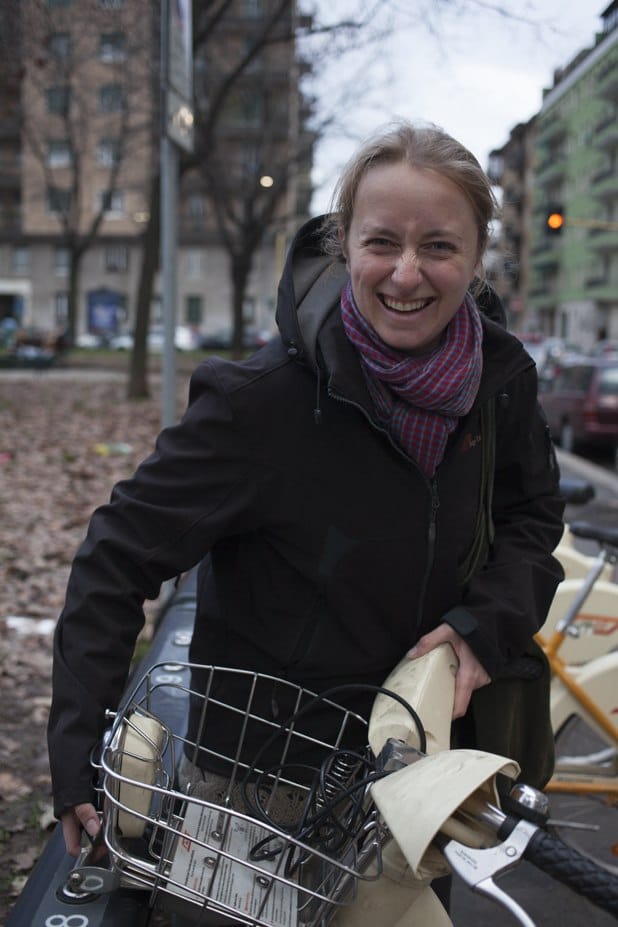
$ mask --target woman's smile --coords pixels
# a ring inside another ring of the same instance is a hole
[[[384,296],[379,296],[386,309],[397,313],[404,314],[417,313],[430,305],[433,300],[432,297],[418,299],[411,301],[406,301],[396,300],[390,297]]]

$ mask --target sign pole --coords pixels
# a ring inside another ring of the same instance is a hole
[[[177,239],[179,147],[191,152],[193,147],[192,58],[192,15],[191,0],[161,0],[161,108],[160,175],[161,218],[160,241],[161,292],[164,341],[162,360],[162,425],[167,428],[176,422],[176,357],[175,346],[177,279]]]

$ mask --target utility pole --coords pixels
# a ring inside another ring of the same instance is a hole
[[[175,343],[177,280],[176,276],[177,256],[177,220],[179,147],[191,153],[193,149],[193,111],[192,0],[161,0],[161,133],[160,137],[161,183],[161,230],[160,234],[162,303],[164,346],[162,358],[162,426],[167,427],[176,422],[176,362]]]

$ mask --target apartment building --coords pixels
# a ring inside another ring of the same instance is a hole
[[[530,287],[530,234],[532,223],[532,185],[535,150],[535,117],[527,122],[519,124],[512,129],[504,146],[491,152],[488,167],[488,174],[493,183],[502,188],[502,201],[501,220],[491,243],[492,260],[488,264],[488,278],[501,298],[505,309],[509,328],[515,331],[524,331],[528,326],[528,309],[527,298]]]
[[[503,190],[503,220],[496,245],[500,258],[493,280],[506,302],[511,326],[517,331],[534,331],[566,338],[587,349],[602,338],[618,338],[618,0],[614,0],[601,14],[601,29],[591,46],[583,49],[572,61],[555,73],[552,87],[544,91],[541,109],[528,123],[514,128],[507,143],[490,155],[489,172]],[[552,232],[546,224],[549,211],[558,210],[565,218],[561,228]]]
[[[132,327],[152,180],[158,173],[159,39],[159,5],[146,0],[7,0],[6,15],[0,16],[0,78],[11,61],[21,78],[18,86],[0,80],[0,107],[14,106],[12,119],[1,120],[0,165],[11,165],[0,180],[0,318],[13,317],[23,326],[60,331],[66,326],[69,296],[76,279],[76,335],[102,330],[108,333]],[[269,230],[257,249],[246,287],[245,317],[265,328],[273,327],[276,278],[289,232],[301,222],[307,210],[311,143],[299,161],[288,154],[310,137],[304,128],[305,113],[293,34],[294,3],[290,3],[278,42],[272,40],[226,98],[215,134],[221,189],[231,189],[237,209],[241,210],[241,175],[266,186],[278,183],[286,192],[271,216]],[[224,246],[209,179],[198,164],[184,173],[180,184],[177,319],[205,333],[229,327],[232,296],[230,245]],[[219,27],[216,42],[206,43],[196,66],[196,91],[208,105],[217,78],[221,81],[264,24],[273,0],[237,0]],[[271,146],[271,171],[263,160],[264,146],[256,143],[266,137],[275,123],[277,135]],[[150,317],[154,325],[160,320],[159,280]],[[289,174],[279,175],[284,162]]]
[[[618,2],[614,1],[602,15],[604,27],[592,48],[584,50],[566,67],[557,73],[553,87],[546,92],[537,120],[536,156],[533,210],[531,310],[540,329],[578,342],[587,348],[602,338],[618,336],[618,23]],[[546,213],[555,206],[564,213],[564,225],[557,235],[545,229]]]

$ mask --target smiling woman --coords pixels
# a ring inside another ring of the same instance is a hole
[[[320,693],[335,684],[351,684],[350,710],[366,717],[373,701],[368,686],[380,685],[403,656],[413,659],[448,641],[458,656],[454,711],[456,736],[461,743],[514,757],[529,784],[544,784],[552,751],[546,668],[531,639],[544,620],[562,572],[551,554],[563,531],[553,450],[537,406],[535,368],[519,341],[480,312],[474,295],[494,205],[489,182],[470,152],[440,129],[403,125],[364,146],[342,180],[341,200],[327,221],[319,216],[298,232],[286,261],[276,306],[279,334],[244,362],[210,358],[192,376],[189,405],[180,425],[162,431],[155,450],[92,516],[86,540],[75,558],[55,638],[54,689],[49,736],[56,814],[61,815],[68,851],[78,853],[81,826],[92,835],[100,828],[91,789],[90,751],[122,692],[135,638],[143,622],[142,602],[156,595],[161,583],[200,564],[191,661],[271,674]],[[206,757],[216,749],[222,757],[230,731],[215,719],[208,753],[188,752],[181,762],[185,782],[230,775]],[[507,700],[508,716],[484,725],[500,676],[512,677],[524,663],[530,699]],[[273,688],[264,708],[274,724],[281,711],[280,693]],[[325,709],[320,737],[328,743],[336,719]],[[189,730],[199,739],[198,698],[189,715]],[[526,756],[527,736],[537,745],[547,733],[550,742]],[[234,705],[238,692],[223,683],[221,697]],[[526,732],[524,743],[505,742],[511,730]],[[514,717],[522,704],[535,704],[533,716]],[[205,679],[195,670],[191,686],[197,695]],[[490,408],[496,449],[485,426]],[[312,760],[290,752],[289,762]]]

